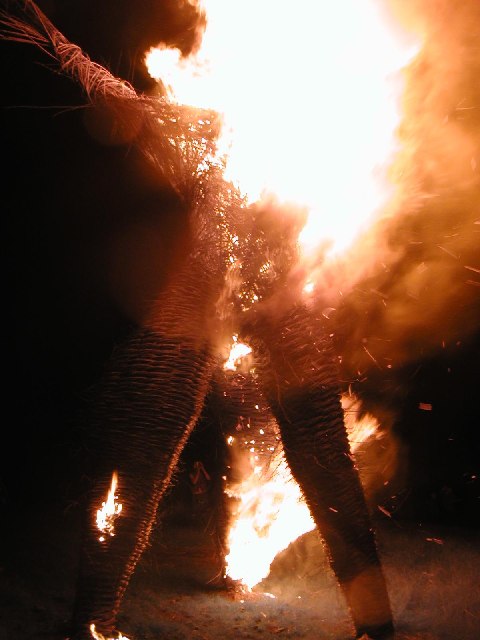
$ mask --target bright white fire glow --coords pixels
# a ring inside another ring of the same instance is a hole
[[[114,521],[121,512],[122,510],[122,504],[117,502],[118,497],[116,494],[118,483],[118,477],[116,472],[113,472],[111,484],[107,497],[107,500],[102,503],[102,508],[97,510],[96,521],[97,527],[102,533],[110,536],[114,536]],[[99,541],[103,542],[105,540],[105,536],[99,536]]]
[[[181,103],[214,109],[224,115],[225,133],[222,147],[228,154],[227,175],[252,202],[261,199],[262,194],[273,193],[279,200],[306,206],[310,214],[299,241],[307,255],[316,251],[320,243],[333,242],[336,252],[348,246],[360,230],[364,229],[389,201],[393,191],[385,175],[396,148],[395,130],[400,121],[398,99],[401,93],[401,70],[417,51],[412,36],[402,32],[376,0],[342,0],[326,3],[315,0],[298,0],[295,4],[281,0],[209,0],[202,3],[206,11],[207,25],[200,51],[194,59],[180,60],[177,51],[153,49],[146,54],[149,73],[170,88],[172,98]]]
[[[271,564],[277,554],[300,536],[315,528],[315,524],[302,495],[300,488],[293,478],[284,457],[283,450],[278,451],[272,458],[266,471],[259,466],[254,448],[250,456],[251,474],[242,482],[226,490],[228,494],[237,498],[239,502],[232,527],[229,533],[228,543],[230,551],[226,558],[227,567],[226,572],[232,579],[239,580],[250,589],[262,581],[269,573]],[[342,399],[346,426],[352,453],[364,442],[377,432],[378,424],[372,416],[368,415],[357,421],[358,405],[357,398],[353,395],[345,394]]]
[[[257,584],[268,575],[271,563],[279,551],[283,550],[294,540],[304,533],[313,529],[315,524],[306,505],[303,501],[299,485],[293,480],[282,452],[273,458],[265,478],[260,468],[255,466],[252,458],[252,474],[239,485],[227,492],[240,500],[234,523],[229,533],[228,543],[230,551],[226,558],[227,567],[226,572],[232,579],[240,580],[250,589]]]
[[[126,636],[125,636],[118,632],[118,636],[116,638],[110,637],[106,637],[102,634],[101,633],[96,631],[95,626],[96,625],[92,624],[90,626],[90,631],[94,640],[128,640],[130,639]]]
[[[238,336],[235,334],[232,338],[233,342],[231,346],[228,358],[224,364],[224,370],[229,370],[233,371],[236,370],[238,364],[241,359],[247,355],[251,353],[252,349],[247,345],[238,341]]]

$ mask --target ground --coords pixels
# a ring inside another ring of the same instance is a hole
[[[345,640],[352,637],[352,629],[342,596],[328,567],[317,531],[306,534],[275,559],[269,576],[251,592],[240,589],[218,590],[213,584],[218,568],[214,561],[214,544],[204,522],[178,519],[167,520],[156,528],[151,545],[143,557],[129,586],[119,620],[119,629],[132,640],[254,640]],[[378,538],[399,633],[399,640],[478,640],[480,625],[480,539],[477,531],[394,522],[386,518],[378,524]],[[55,640],[63,638],[73,599],[79,529],[78,507],[74,505],[67,509],[27,507],[3,530],[10,536],[2,562],[0,577],[0,640]]]

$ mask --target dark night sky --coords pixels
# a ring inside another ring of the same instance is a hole
[[[112,348],[134,324],[142,297],[150,297],[161,287],[163,274],[182,245],[182,217],[173,211],[171,194],[151,179],[128,146],[107,147],[97,142],[86,133],[82,94],[71,81],[52,72],[49,61],[30,46],[2,42],[2,191],[7,290],[4,300],[4,406],[3,433],[12,440],[1,445],[0,498],[7,504],[23,503],[33,482],[35,501],[43,494],[64,501],[75,497],[84,454],[81,414],[87,405],[90,390]],[[408,449],[405,484],[398,502],[398,517],[443,519],[450,524],[480,525],[480,419],[479,396],[480,330],[474,316],[479,312],[480,288],[470,287],[468,296],[451,301],[464,309],[468,331],[463,335],[461,320],[448,333],[447,345],[431,349],[429,315],[405,339],[415,354],[387,372],[365,361],[360,339],[349,331],[359,317],[364,326],[377,317],[372,297],[358,293],[347,300],[340,316],[339,348],[344,354],[345,377],[352,378],[368,409],[383,417]],[[195,16],[186,3],[148,0],[134,3],[116,0],[99,1],[39,2],[59,29],[86,50],[92,58],[147,92],[152,87],[140,63],[142,52],[160,39],[178,43],[186,51],[196,43]],[[439,511],[436,495],[445,486],[454,490],[455,506],[447,513]],[[395,286],[378,278],[368,284],[372,291],[379,285],[392,292]],[[419,410],[420,403],[432,404],[432,411]],[[422,306],[410,309],[413,314],[422,314]],[[360,368],[365,375],[353,377]]]

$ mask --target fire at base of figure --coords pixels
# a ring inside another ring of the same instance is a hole
[[[119,632],[117,636],[115,637],[106,637],[102,634],[96,631],[95,625],[93,623],[90,627],[90,631],[92,635],[93,640],[131,640],[126,636],[125,636]]]
[[[225,558],[227,577],[242,584],[244,593],[249,592],[269,575],[271,564],[278,553],[299,537],[315,528],[315,524],[303,497],[301,489],[293,477],[286,461],[281,443],[276,441],[275,446],[267,446],[275,442],[275,426],[261,423],[265,428],[258,429],[253,415],[244,430],[237,437],[229,436],[227,440],[228,445],[235,450],[237,465],[244,469],[244,475],[240,481],[228,484],[225,491],[236,503],[228,536],[229,552]],[[359,403],[354,394],[342,394],[342,406],[352,455],[366,442],[382,435],[378,430],[379,426],[374,417],[369,414],[358,417]],[[257,430],[260,439],[249,439]]]

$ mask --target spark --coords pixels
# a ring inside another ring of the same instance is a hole
[[[364,350],[370,358],[380,370],[382,369],[378,362],[369,350],[363,345],[362,345]]]
[[[437,247],[452,257],[457,260],[461,257],[460,256],[451,250],[445,247],[440,245],[436,245]]]

